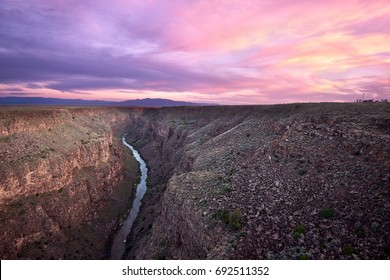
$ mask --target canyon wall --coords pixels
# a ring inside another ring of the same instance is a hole
[[[0,114],[0,156],[1,160],[0,177],[0,258],[5,259],[30,258],[35,259],[54,259],[106,258],[110,239],[118,224],[118,220],[127,210],[136,180],[138,167],[135,161],[125,150],[120,142],[120,134],[124,132],[129,119],[128,110],[111,108],[37,108],[21,107],[19,108],[3,108]],[[133,170],[124,170],[124,162]]]
[[[390,205],[389,199],[390,171],[390,104],[292,104],[290,105],[178,108],[144,109],[133,110],[131,114],[129,141],[140,151],[150,168],[148,191],[144,199],[140,215],[129,238],[128,258],[145,259],[389,259]]]

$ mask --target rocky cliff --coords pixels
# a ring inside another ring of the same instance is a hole
[[[138,148],[150,167],[149,189],[145,197],[139,218],[129,238],[129,258],[146,259],[210,258],[249,259],[388,259],[390,251],[389,236],[390,222],[390,106],[386,104],[293,104],[289,105],[247,107],[169,108],[136,110],[131,113],[129,141]]]
[[[31,258],[56,259],[105,258],[109,241],[121,215],[126,212],[132,192],[132,187],[136,182],[137,164],[123,148],[120,142],[120,133],[124,132],[129,119],[128,110],[123,109],[75,108],[62,109],[52,108],[26,108],[3,108],[0,114],[0,218],[1,229],[0,240],[0,255],[1,259]],[[131,170],[124,170],[124,161]]]

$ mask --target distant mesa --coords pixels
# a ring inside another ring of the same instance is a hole
[[[142,107],[162,107],[185,106],[210,106],[217,105],[219,104],[201,103],[196,103],[180,101],[176,101],[167,99],[154,99],[150,98],[130,100],[118,102],[98,100],[69,99],[54,98],[32,97],[0,97],[0,106],[17,106],[21,105],[26,106],[30,105],[33,106],[76,106],[127,106],[131,107],[135,106]]]

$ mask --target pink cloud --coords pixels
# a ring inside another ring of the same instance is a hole
[[[23,2],[5,2],[0,8],[0,57],[2,61],[0,68],[0,95],[9,95],[22,93],[61,97],[73,97],[91,99],[128,99],[146,95],[165,98],[209,101],[229,104],[293,102],[298,101],[351,101],[363,91],[369,94],[389,99],[390,45],[390,7],[387,0],[369,1],[352,0],[304,1],[277,0],[273,1],[217,0],[184,1],[180,0],[113,1],[82,1],[64,0],[58,1],[35,0]],[[42,88],[28,88],[29,83],[38,83]],[[16,87],[22,91],[11,91]]]

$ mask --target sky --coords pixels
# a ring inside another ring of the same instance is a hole
[[[0,0],[0,96],[33,96],[63,98],[110,100],[116,101],[143,98],[163,98],[186,101],[225,104],[268,104],[302,102],[351,102],[359,98],[372,99],[390,99],[390,0],[365,1],[361,0],[329,0],[323,1],[297,0],[111,0]]]

